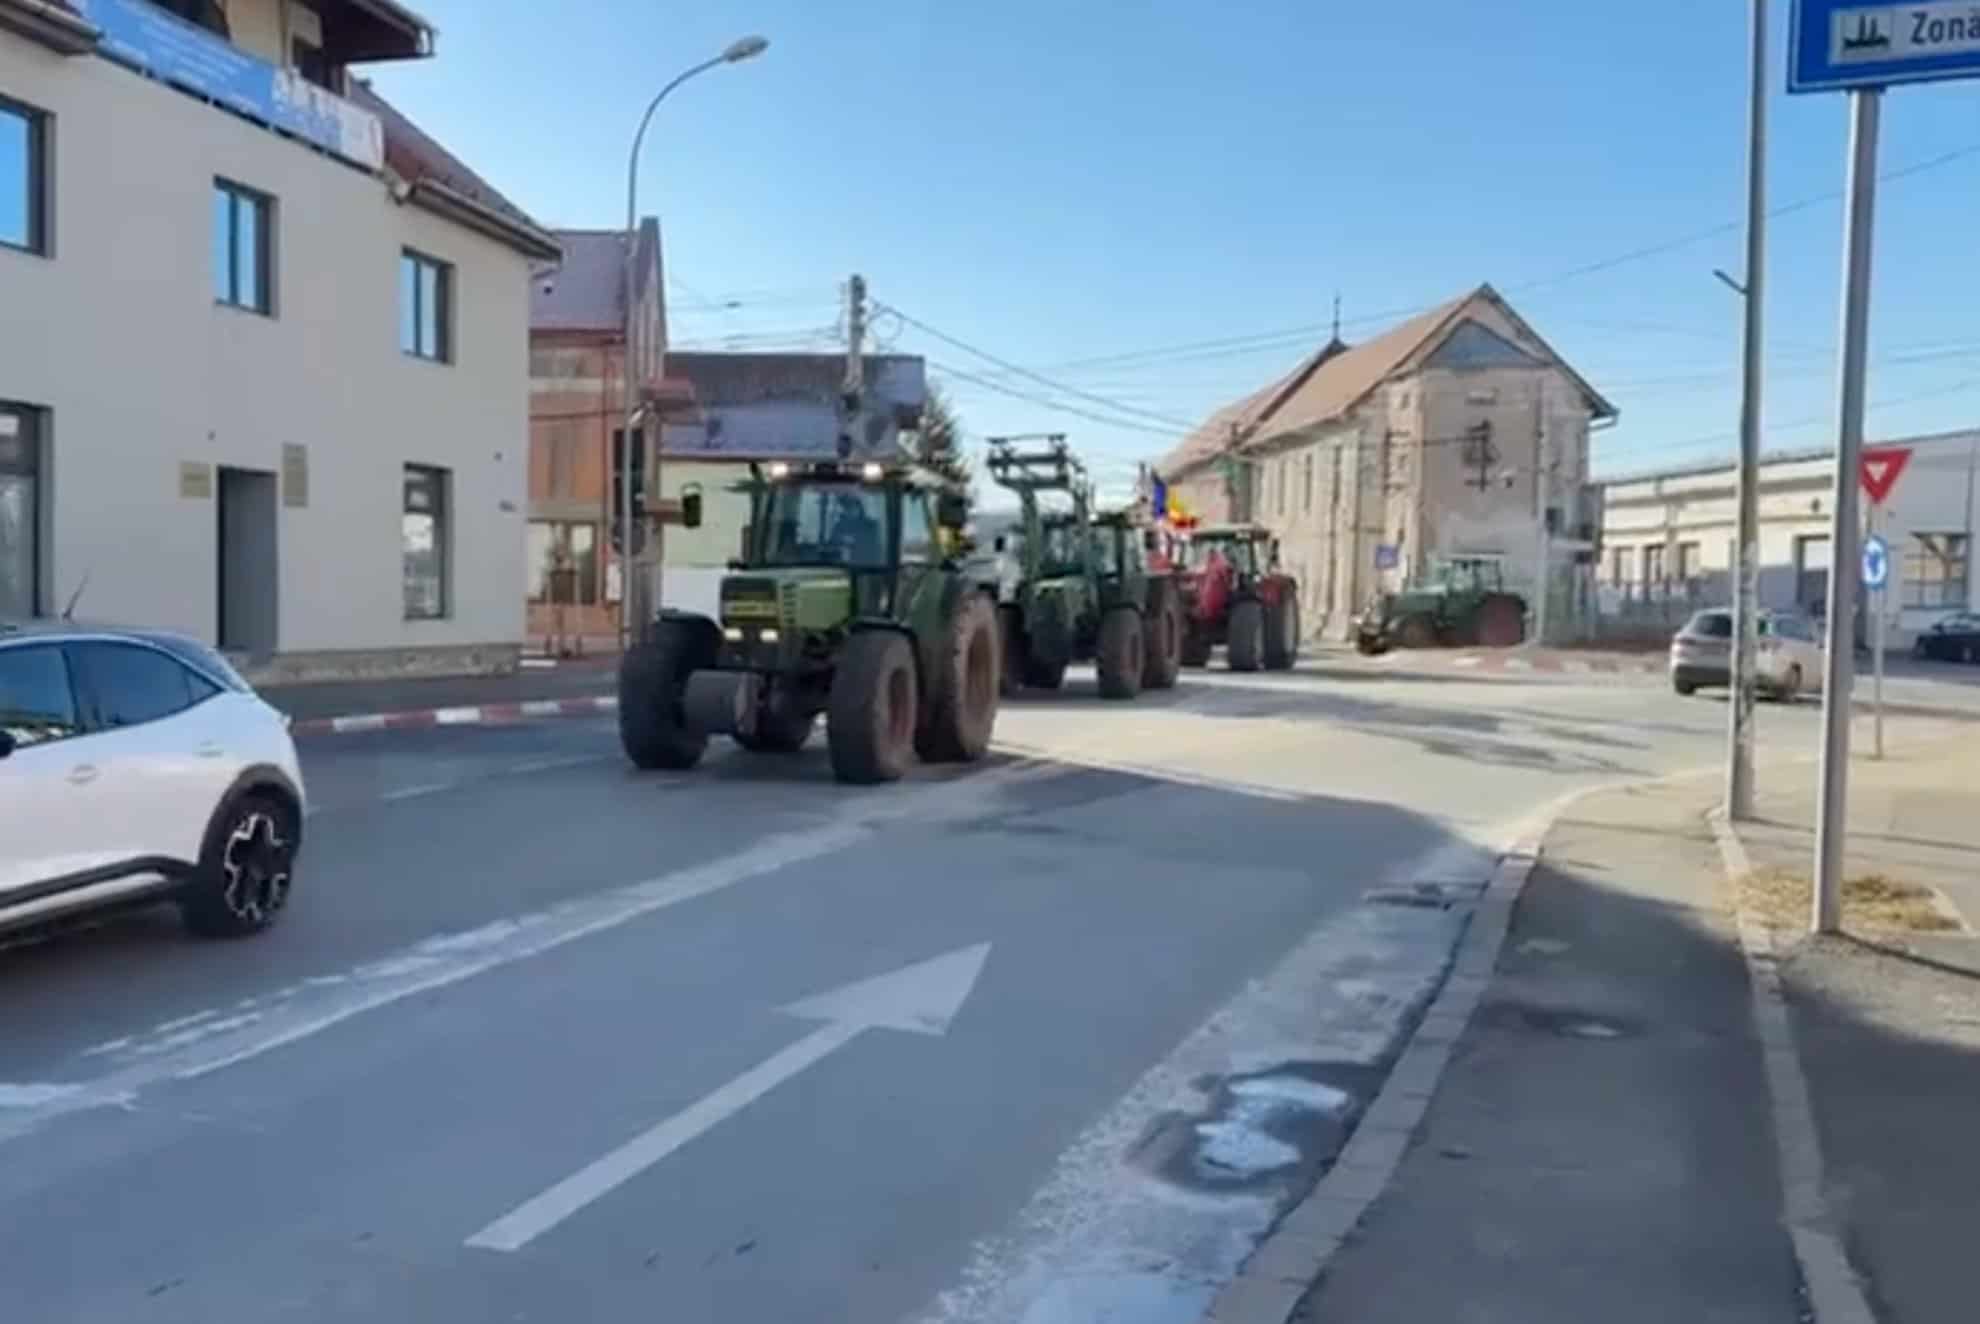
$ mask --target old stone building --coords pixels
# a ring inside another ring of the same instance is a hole
[[[1279,534],[1285,566],[1299,578],[1307,627],[1338,635],[1369,596],[1425,574],[1438,557],[1465,556],[1499,561],[1507,584],[1535,599],[1544,555],[1554,635],[1568,632],[1591,603],[1593,544],[1599,532],[1588,482],[1589,433],[1616,420],[1617,411],[1487,285],[1355,346],[1333,339],[1280,379],[1217,412],[1156,466],[1182,504],[1207,523],[1255,520]]]

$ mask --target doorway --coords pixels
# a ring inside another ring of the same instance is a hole
[[[259,659],[273,655],[277,642],[278,600],[277,485],[274,473],[220,467],[216,486],[218,642],[221,650]]]

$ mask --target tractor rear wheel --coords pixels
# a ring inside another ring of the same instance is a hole
[[[1480,606],[1476,614],[1476,633],[1479,643],[1488,647],[1511,647],[1521,643],[1524,632],[1524,610],[1518,599],[1504,595],[1489,596]]]
[[[1164,590],[1155,594],[1150,614],[1145,622],[1143,689],[1160,690],[1174,687],[1182,668],[1185,626],[1180,606],[1172,592]]]
[[[1020,610],[1013,605],[998,608],[1000,656],[1000,691],[1006,697],[1018,694],[1024,686],[1027,662]]]
[[[1288,588],[1267,612],[1264,663],[1267,670],[1289,670],[1296,664],[1300,646],[1300,627],[1299,604],[1292,590]]]
[[[688,675],[708,659],[702,633],[689,624],[673,620],[657,621],[649,640],[634,645],[623,657],[618,680],[618,720],[623,750],[631,762],[642,770],[685,770],[696,766],[706,750],[707,736],[688,729],[681,703]]]
[[[1001,649],[997,613],[988,597],[971,591],[957,604],[941,642],[921,700],[922,717],[915,738],[916,752],[927,762],[975,762],[987,752],[996,718],[1001,677]]]
[[[1230,610],[1227,655],[1230,670],[1238,672],[1256,672],[1263,666],[1266,636],[1266,621],[1263,604],[1255,600],[1244,600],[1232,605]]]
[[[1121,606],[1109,610],[1102,618],[1098,637],[1097,668],[1100,695],[1108,699],[1132,699],[1140,693],[1145,665],[1146,642],[1141,614],[1131,607]]]
[[[906,637],[890,630],[869,630],[856,633],[847,641],[832,679],[827,714],[830,755],[835,774],[842,783],[873,784],[897,780],[905,774],[912,759],[918,707],[918,686],[913,652]]]
[[[1420,614],[1407,617],[1398,623],[1394,631],[1395,642],[1398,647],[1406,649],[1422,649],[1434,647],[1438,641],[1435,625],[1429,616]]]

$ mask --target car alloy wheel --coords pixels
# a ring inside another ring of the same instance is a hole
[[[239,816],[221,853],[222,901],[232,916],[247,926],[260,926],[285,905],[290,887],[293,851],[273,813],[255,807]]]

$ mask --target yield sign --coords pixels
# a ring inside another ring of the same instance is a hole
[[[1908,464],[1912,454],[1910,448],[1886,446],[1863,450],[1861,454],[1859,468],[1861,484],[1873,504],[1883,504]]]

